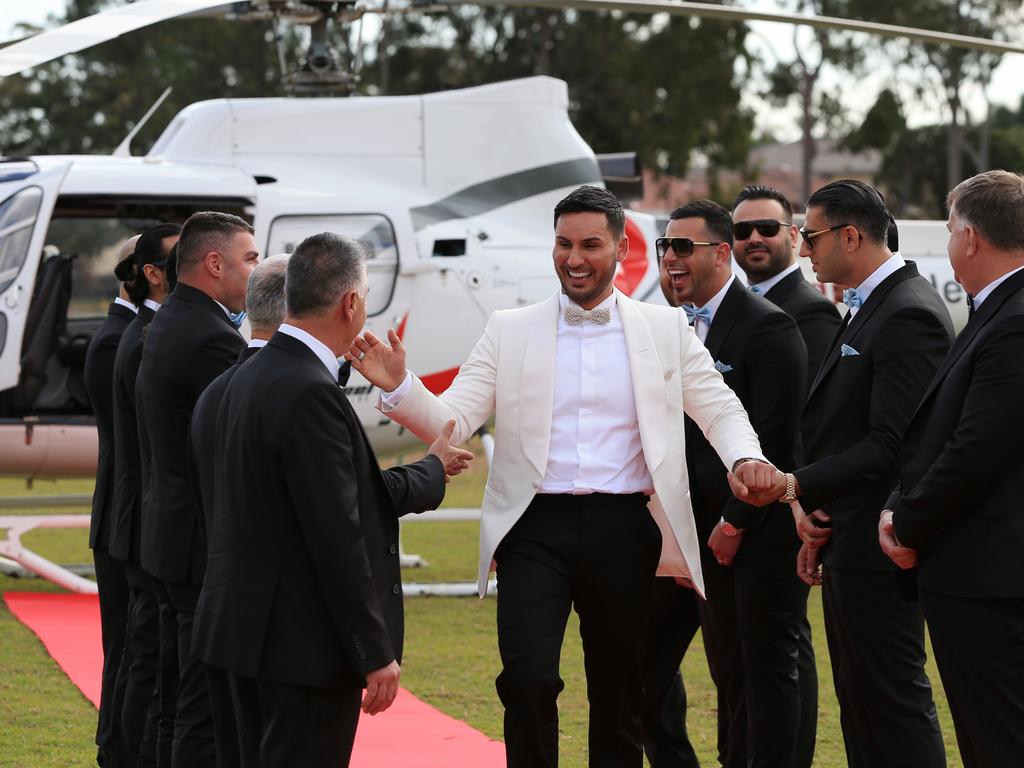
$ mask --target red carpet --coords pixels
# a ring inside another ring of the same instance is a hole
[[[504,744],[492,740],[469,726],[434,709],[403,689],[389,711],[372,718],[364,716],[360,722],[352,763],[353,768],[452,768],[498,768],[504,765]],[[14,615],[37,634],[49,653],[72,681],[95,706],[99,699],[102,658],[98,605],[96,596],[68,594],[4,593],[5,601]]]

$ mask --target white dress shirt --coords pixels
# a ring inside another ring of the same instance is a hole
[[[703,307],[707,309],[711,316],[709,322],[705,322],[702,318],[698,318],[693,322],[694,330],[701,342],[705,342],[712,322],[717,311],[731,285],[736,279],[735,275],[731,275],[724,285]]]
[[[298,340],[307,346],[321,361],[325,366],[333,379],[337,380],[339,371],[339,364],[337,358],[331,350],[321,341],[307,332],[284,322],[277,330]]]
[[[114,303],[129,309],[134,313],[138,315],[138,310],[137,306],[129,301],[122,298],[119,296],[114,298]]]
[[[1024,267],[1019,267],[1008,272],[990,283],[973,297],[973,304],[975,313],[979,309],[982,302],[1004,281],[1014,274],[1024,269]]]
[[[144,300],[144,306],[150,309],[155,313],[159,311],[162,305],[154,300],[148,298]]]
[[[592,493],[624,494],[653,491],[653,482],[645,462],[639,430],[627,346],[614,294],[596,307],[610,310],[611,320],[606,326],[588,322],[573,326],[564,321],[564,308],[576,305],[563,294],[559,296],[560,312],[558,322],[552,420],[547,465],[538,493],[566,493],[578,495]],[[412,387],[413,375],[408,371],[405,380],[391,393],[381,393],[381,410],[385,413],[399,406]]]
[[[230,320],[232,313],[227,307],[217,300],[213,299],[216,304],[221,308]]]
[[[896,251],[866,279],[856,289],[862,303],[866,302],[871,293],[888,277],[903,267],[907,264],[900,253]],[[855,316],[859,308],[851,306],[850,311],[851,319]]]
[[[763,281],[755,283],[750,283],[750,288],[757,288],[756,293],[762,296],[768,292],[777,284],[787,276],[800,269],[799,264],[795,262],[776,275]]]

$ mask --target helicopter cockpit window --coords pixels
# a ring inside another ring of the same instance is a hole
[[[282,216],[275,219],[271,226],[267,254],[291,253],[305,237],[327,231],[355,239],[367,246],[367,269],[370,291],[367,297],[367,312],[370,316],[383,312],[390,303],[397,277],[399,261],[396,239],[391,223],[385,216],[376,214],[340,214],[335,215]]]
[[[29,187],[18,192],[0,204],[0,293],[6,291],[14,281],[25,261],[35,223],[43,197],[42,190],[37,187]]]

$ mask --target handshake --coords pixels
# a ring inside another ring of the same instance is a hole
[[[728,474],[728,481],[735,498],[757,507],[761,507],[779,501],[786,493],[786,475],[769,463],[753,459],[740,460]]]

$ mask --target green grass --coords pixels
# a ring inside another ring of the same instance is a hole
[[[493,686],[499,667],[495,629],[495,599],[425,597],[408,599],[403,685],[425,701],[497,739],[502,737],[502,711]],[[34,636],[0,603],[0,723],[0,767],[53,768],[94,765],[95,710],[59,670]],[[423,555],[429,565],[404,572],[406,581],[476,581],[478,524],[451,522],[403,524],[404,551]],[[559,700],[561,724],[561,765],[567,768],[585,767],[587,708],[578,622],[573,614],[568,627],[562,655],[562,674],[567,686]],[[689,700],[688,729],[703,766],[715,766],[716,700],[699,633],[682,664]],[[822,623],[820,590],[813,590],[809,607],[820,679],[818,737],[815,767],[840,768],[846,764]],[[62,564],[91,562],[86,530],[36,532],[25,538],[28,546]],[[451,483],[445,506],[476,506],[482,493],[485,469],[479,461],[470,472]],[[960,766],[949,711],[933,661],[927,667],[934,687],[950,768]],[[0,576],[0,591],[59,591],[39,579],[15,579]],[[56,485],[38,482],[32,493],[86,492],[90,484],[64,482]],[[26,494],[24,483],[0,481],[0,495]]]

